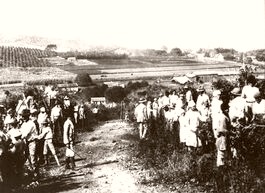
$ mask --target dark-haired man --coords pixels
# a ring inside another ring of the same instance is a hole
[[[38,168],[36,160],[36,137],[38,134],[38,132],[35,123],[31,120],[30,119],[30,110],[26,109],[24,109],[21,114],[23,122],[20,129],[22,134],[22,139],[24,139],[26,143],[26,148],[28,155],[28,160],[30,165],[30,169],[31,169],[35,178],[38,177]]]

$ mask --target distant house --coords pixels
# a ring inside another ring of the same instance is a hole
[[[192,82],[187,76],[176,76],[178,77],[174,77],[170,80],[173,82],[180,84],[182,84],[182,85],[187,83]]]
[[[108,81],[110,82],[105,82],[103,83],[109,87],[120,86],[123,88],[125,87],[125,85],[118,82]]]
[[[105,105],[106,103],[106,98],[104,97],[91,97],[91,104],[95,104],[100,105],[101,104]]]
[[[214,56],[213,58],[218,61],[224,61],[224,56],[220,53],[215,55]]]
[[[76,61],[76,57],[70,57],[66,59],[68,60],[67,61],[71,62],[75,62]]]
[[[57,85],[58,89],[62,91],[66,91],[75,93],[79,91],[78,90],[79,88],[77,83],[68,83],[66,84],[59,84]]]

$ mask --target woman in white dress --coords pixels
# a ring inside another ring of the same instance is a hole
[[[186,114],[187,126],[186,124],[187,128],[186,146],[188,146],[190,150],[201,146],[201,142],[197,134],[198,133],[198,129],[200,124],[200,114],[196,109],[196,105],[194,101],[190,101],[188,104],[188,110]]]

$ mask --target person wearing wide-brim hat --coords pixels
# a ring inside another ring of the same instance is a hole
[[[148,101],[144,98],[140,98],[138,102],[140,103],[144,103]]]
[[[205,90],[203,86],[199,86],[199,88],[197,88],[197,92],[204,92]]]
[[[236,87],[231,91],[231,95],[232,94],[236,96],[240,96],[241,94],[241,89],[237,87]]]
[[[242,97],[241,96],[241,89],[237,87],[231,91],[232,96],[232,100],[229,103],[229,117],[231,121],[231,124],[235,126],[236,125],[238,125],[239,121],[242,123],[244,123],[246,112],[245,105],[246,107],[246,100]]]
[[[205,90],[201,85],[197,90],[199,93],[196,103],[196,107],[199,112],[203,111],[207,106],[208,105],[210,104],[210,100],[208,95],[205,92]]]
[[[147,114],[147,108],[145,104],[144,104],[146,100],[147,99],[141,98],[140,97],[139,103],[136,107],[134,112],[134,116],[135,115],[138,126],[140,139],[144,139],[146,137],[147,131],[147,123],[146,125],[148,117]]]

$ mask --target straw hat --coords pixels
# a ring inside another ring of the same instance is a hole
[[[237,96],[241,95],[241,91],[240,88],[237,87],[235,88],[231,91],[231,94],[235,95],[239,95]]]
[[[146,100],[145,98],[140,98],[139,103],[143,103],[147,101]]]
[[[200,86],[197,90],[197,92],[201,92],[204,91],[204,87],[202,86]]]

